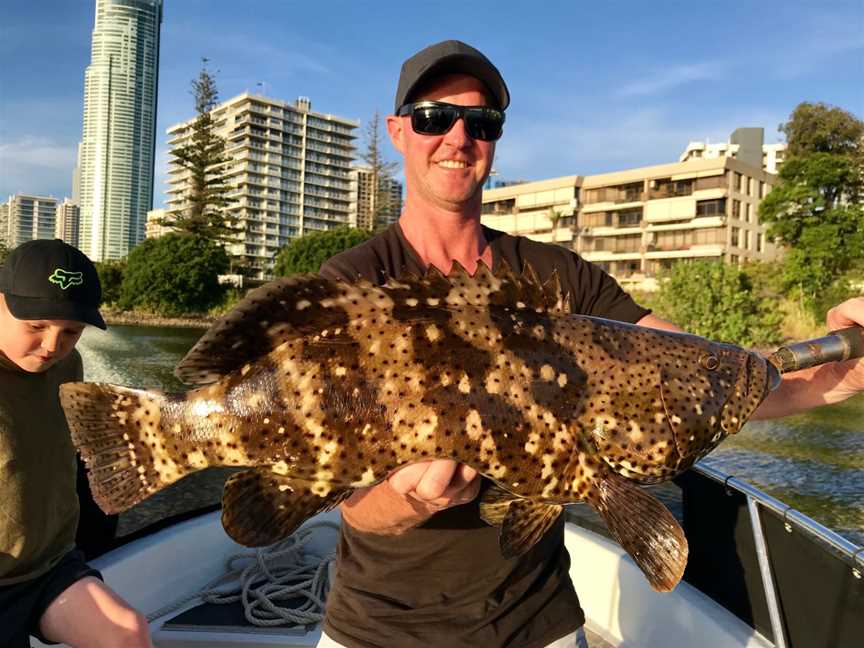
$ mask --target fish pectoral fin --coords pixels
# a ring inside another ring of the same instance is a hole
[[[592,498],[588,501],[601,514],[614,538],[624,548],[644,574],[654,590],[662,592],[671,591],[680,581],[687,563],[688,545],[684,532],[669,510],[656,498],[630,481],[616,474],[612,473],[605,476],[597,489],[599,496],[599,506]]]
[[[520,498],[493,483],[493,484],[482,493],[479,506],[479,513],[482,520],[491,526],[502,526],[506,517],[510,504]]]
[[[506,516],[501,527],[499,542],[503,556],[508,559],[520,556],[526,552],[540,540],[556,521],[564,508],[559,505],[542,504],[523,499],[517,499],[509,503]]]
[[[289,536],[307,519],[320,512],[332,509],[353,492],[351,488],[330,491],[323,495],[316,493],[318,484],[312,481],[279,475],[266,468],[256,468],[234,474],[226,481],[222,499],[222,523],[225,530],[232,539],[245,546],[253,547],[269,545],[282,540]]]

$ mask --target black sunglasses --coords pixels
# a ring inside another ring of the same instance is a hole
[[[410,114],[412,127],[415,132],[426,135],[441,135],[447,133],[459,118],[463,119],[467,134],[474,139],[486,141],[495,141],[501,137],[505,116],[504,112],[497,109],[485,107],[469,107],[434,101],[423,101],[404,105],[396,113],[400,117]]]

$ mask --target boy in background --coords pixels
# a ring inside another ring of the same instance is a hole
[[[76,648],[142,648],[151,646],[146,619],[102,583],[100,574],[85,563],[74,542],[80,507],[76,494],[76,456],[59,399],[59,384],[83,379],[81,358],[75,346],[87,324],[106,329],[98,308],[101,302],[101,289],[95,266],[82,252],[60,240],[34,240],[21,245],[11,252],[0,272],[0,646],[12,648],[28,647],[31,634],[43,641],[65,643]]]

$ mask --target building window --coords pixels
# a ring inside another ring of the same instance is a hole
[[[695,191],[703,190],[725,188],[726,186],[726,177],[721,173],[720,175],[698,178],[695,181]]]
[[[752,205],[749,203],[744,203],[744,211],[745,221],[750,224],[752,217]]]
[[[730,245],[733,247],[739,247],[740,237],[740,230],[736,227],[731,227]]]
[[[762,251],[763,253],[763,235],[761,232],[757,232],[756,237],[756,251],[761,253]]]
[[[758,198],[761,199],[765,197],[765,182],[760,180],[759,183]]]
[[[742,179],[742,174],[734,171],[733,190],[741,192],[740,190]]]
[[[696,216],[717,216],[725,214],[726,206],[726,201],[725,197],[720,199],[697,201],[696,206]]]

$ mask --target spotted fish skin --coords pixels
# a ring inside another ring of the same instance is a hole
[[[366,282],[347,284],[316,276],[299,276],[275,282],[255,291],[204,336],[177,369],[179,377],[201,387],[172,395],[83,383],[63,385],[60,395],[75,441],[88,464],[95,498],[107,512],[121,511],[194,470],[216,465],[256,467],[229,479],[223,499],[223,521],[231,536],[249,545],[277,541],[313,513],[335,505],[356,488],[373,485],[407,462],[448,457],[472,466],[496,484],[497,509],[490,501],[483,518],[503,525],[502,548],[521,553],[553,523],[562,504],[586,500],[609,520],[635,490],[630,481],[650,483],[674,477],[739,429],[768,392],[767,362],[755,353],[698,338],[572,314],[555,278],[542,285],[530,269],[520,277],[507,270],[495,275],[482,265],[473,278],[459,267],[448,278],[436,272],[375,287]]]

